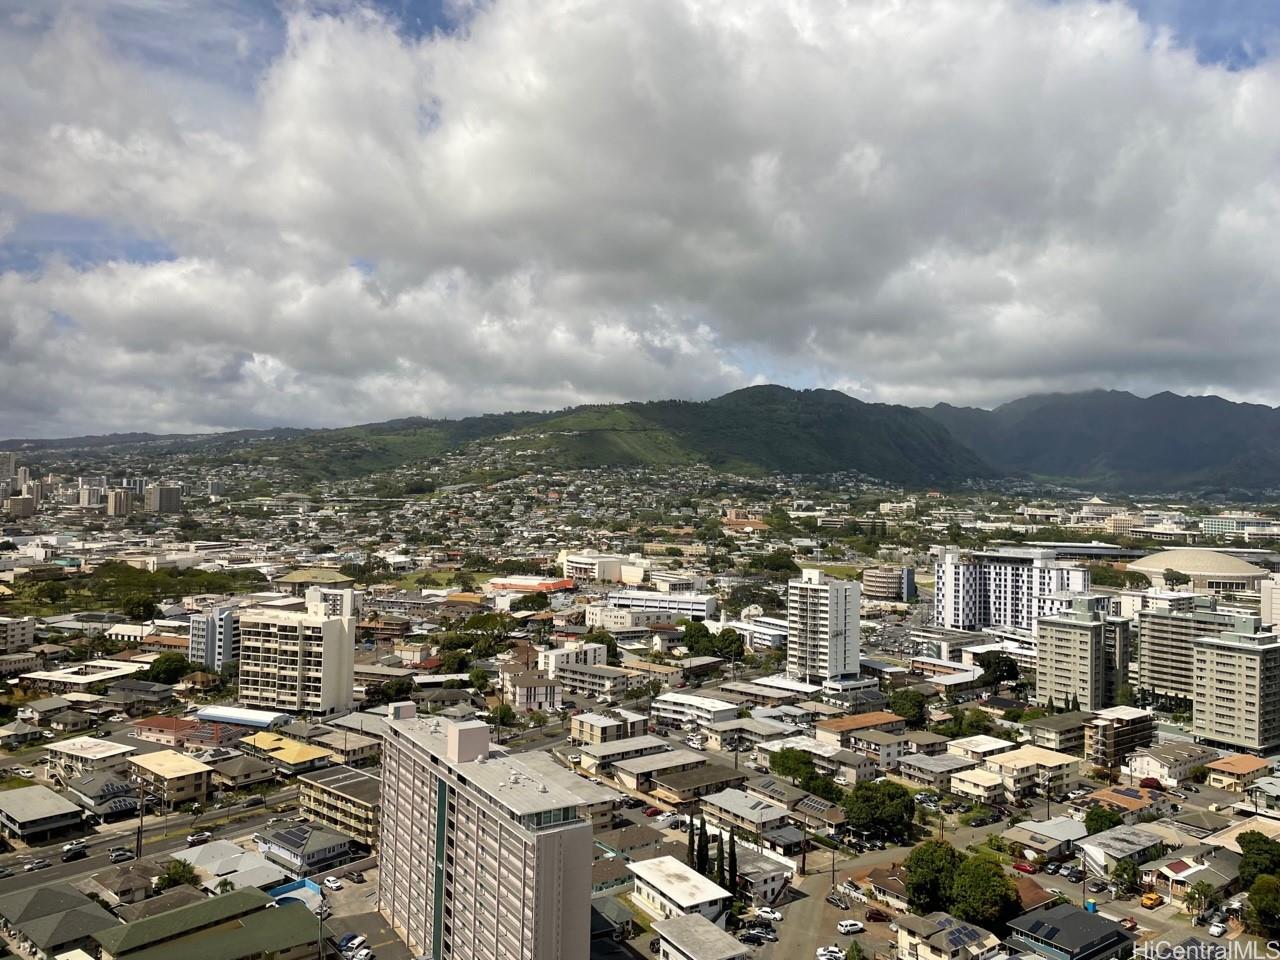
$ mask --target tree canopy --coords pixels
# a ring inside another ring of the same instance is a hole
[[[1121,825],[1124,821],[1121,814],[1101,804],[1096,804],[1087,811],[1084,822],[1088,834],[1092,835]]]
[[[1014,882],[993,857],[977,854],[965,860],[955,872],[951,894],[951,913],[961,919],[993,931],[1002,931],[1008,921],[1021,912],[1020,900]]]
[[[921,729],[925,724],[927,713],[927,699],[921,692],[908,688],[903,688],[894,692],[889,698],[888,705],[890,710],[905,720],[910,729]]]
[[[922,915],[939,910],[947,910],[951,904],[953,884],[964,858],[962,854],[945,841],[934,839],[916,845],[904,863],[907,876],[906,887],[908,902],[913,911]]]

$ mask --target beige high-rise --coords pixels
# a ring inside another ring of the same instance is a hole
[[[1051,702],[1063,708],[1073,705],[1073,700],[1078,700],[1080,710],[1093,711],[1115,705],[1120,687],[1128,682],[1128,667],[1131,643],[1129,619],[1107,615],[1107,598],[1095,594],[1073,598],[1070,608],[1060,614],[1039,619],[1036,652],[1036,701],[1042,704]]]
[[[1272,632],[1250,632],[1225,631],[1217,636],[1200,637],[1193,641],[1193,734],[1199,742],[1266,755],[1280,747],[1280,638]]]
[[[576,777],[567,771],[536,769],[518,755],[491,748],[487,723],[417,716],[411,703],[392,704],[384,743],[380,857],[379,909],[413,953],[441,960],[578,960],[589,956],[592,849],[592,829],[579,813],[580,797],[572,790]]]
[[[1216,637],[1227,631],[1258,632],[1259,619],[1218,612],[1213,598],[1189,594],[1153,593],[1151,605],[1138,612],[1138,685],[1148,702],[1156,706],[1173,710],[1190,710],[1192,704],[1191,675],[1193,642],[1200,637]]]

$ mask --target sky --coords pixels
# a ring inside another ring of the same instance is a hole
[[[1237,0],[642,0],[0,0],[0,437],[46,437],[142,429],[160,432],[327,425],[673,397],[703,399],[758,382],[839,389],[872,402],[992,406],[1029,393],[1106,388],[1203,394],[1280,404],[1280,348],[1280,3]]]

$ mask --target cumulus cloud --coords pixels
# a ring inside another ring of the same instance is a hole
[[[421,35],[363,5],[290,8],[279,48],[245,81],[256,25],[243,15],[205,30],[238,66],[229,84],[161,61],[137,33],[150,6],[184,8],[182,0],[130,0],[128,41],[79,3],[0,28],[0,250],[38,216],[108,224],[121,249],[89,264],[48,255],[0,275],[0,436],[89,430],[337,424],[412,414],[442,415],[664,396],[705,397],[767,377],[801,385],[835,385],[873,400],[992,403],[1037,390],[1113,386],[1207,392],[1274,402],[1276,268],[1280,231],[1279,66],[1268,58],[1234,71],[1202,62],[1119,3],[1037,2],[749,0],[503,0],[458,6],[459,30]]]

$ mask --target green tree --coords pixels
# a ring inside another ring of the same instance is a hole
[[[927,698],[920,692],[910,688],[903,688],[896,691],[890,696],[888,705],[891,711],[904,719],[910,729],[920,729],[924,727],[927,715]]]
[[[1101,804],[1096,804],[1087,811],[1084,822],[1087,832],[1091,835],[1102,832],[1120,825],[1124,822],[1121,814]]]
[[[1188,890],[1185,896],[1186,906],[1193,912],[1201,912],[1211,909],[1220,902],[1221,897],[1217,889],[1211,884],[1203,880],[1194,883]]]
[[[1117,688],[1116,697],[1116,703],[1120,706],[1133,706],[1135,703],[1135,697],[1133,687],[1128,684],[1122,684]]]
[[[715,872],[715,882],[722,888],[726,888],[725,857],[726,852],[725,845],[722,838],[717,844],[717,850]]]
[[[538,710],[534,710],[529,713],[528,720],[529,725],[534,728],[540,730],[546,726],[549,721],[549,717],[545,712]]]
[[[865,960],[865,955],[860,945],[857,941],[852,941],[846,950],[845,955],[845,960]]]
[[[1192,781],[1198,784],[1202,784],[1206,782],[1210,773],[1209,769],[1203,765],[1198,765],[1190,770],[1190,777]]]
[[[481,667],[475,667],[470,670],[469,675],[469,681],[471,686],[480,693],[483,694],[488,690],[490,683],[489,677],[487,671]]]
[[[727,868],[728,872],[727,876],[728,884],[727,888],[732,894],[736,896],[738,889],[738,866],[736,844],[736,833],[732,827],[729,835],[728,863]]]
[[[694,821],[691,817],[688,824],[687,847],[687,862],[690,867],[696,869],[697,860],[696,847],[696,834]]]
[[[494,707],[490,712],[490,720],[496,728],[496,738],[500,744],[502,740],[502,728],[515,726],[517,719],[515,711],[509,704],[501,703]]]
[[[979,682],[985,687],[996,688],[1003,683],[1012,683],[1018,680],[1019,674],[1016,662],[1008,655],[995,651],[979,654],[975,659],[976,663],[981,667],[983,672]]]
[[[1239,875],[1242,887],[1251,888],[1255,880],[1261,875],[1280,876],[1280,843],[1259,832],[1250,830],[1240,834],[1236,840],[1241,852]]]
[[[888,781],[878,782],[860,782],[845,794],[843,802],[847,820],[853,828],[873,831],[883,838],[903,840],[910,836],[915,805],[909,792],[901,785]]]
[[[1069,711],[1076,712],[1080,712],[1080,702],[1077,694],[1073,694],[1070,703]]]
[[[705,820],[700,820],[697,842],[696,861],[696,871],[703,876],[707,876],[710,861],[709,854],[709,838],[706,826]]]
[[[235,890],[235,884],[229,877],[224,877],[218,881],[216,888],[216,893],[220,895],[232,892]]]
[[[400,677],[367,689],[363,704],[364,708],[409,700],[416,689],[416,685],[410,677]]]
[[[122,605],[122,613],[131,620],[140,621],[147,621],[155,619],[159,615],[159,610],[152,598],[144,594],[135,594],[128,597]]]
[[[461,590],[467,592],[473,592],[476,587],[476,580],[472,574],[463,570],[459,570],[452,575],[449,582],[452,586],[456,586]]]
[[[928,840],[917,845],[906,859],[904,866],[907,876],[906,889],[908,900],[912,910],[920,915],[949,908],[952,885],[964,858],[952,845],[940,840]]]
[[[511,604],[509,609],[513,612],[524,612],[528,611],[537,612],[544,611],[550,607],[550,600],[545,592],[538,591],[516,599]]]
[[[1260,875],[1249,887],[1248,904],[1244,922],[1251,933],[1270,938],[1280,935],[1280,879],[1272,875]]]
[[[148,671],[148,679],[153,682],[172,685],[176,683],[184,676],[193,671],[193,667],[183,654],[167,652],[159,655],[153,662]]]
[[[1117,862],[1111,873],[1111,878],[1117,889],[1117,895],[1123,897],[1131,895],[1138,889],[1139,879],[1137,867],[1132,859],[1122,859]]]
[[[156,880],[155,885],[157,893],[181,885],[199,886],[199,878],[194,867],[185,861],[181,860],[170,860],[165,866],[164,870]]]
[[[993,857],[985,855],[976,855],[965,860],[956,871],[951,891],[950,911],[954,916],[992,931],[1002,931],[1009,920],[1021,912],[1019,896],[1014,882]]]
[[[798,784],[802,779],[815,773],[813,757],[808,752],[788,747],[773,752],[770,756],[770,772],[783,777],[790,779],[793,785]]]

